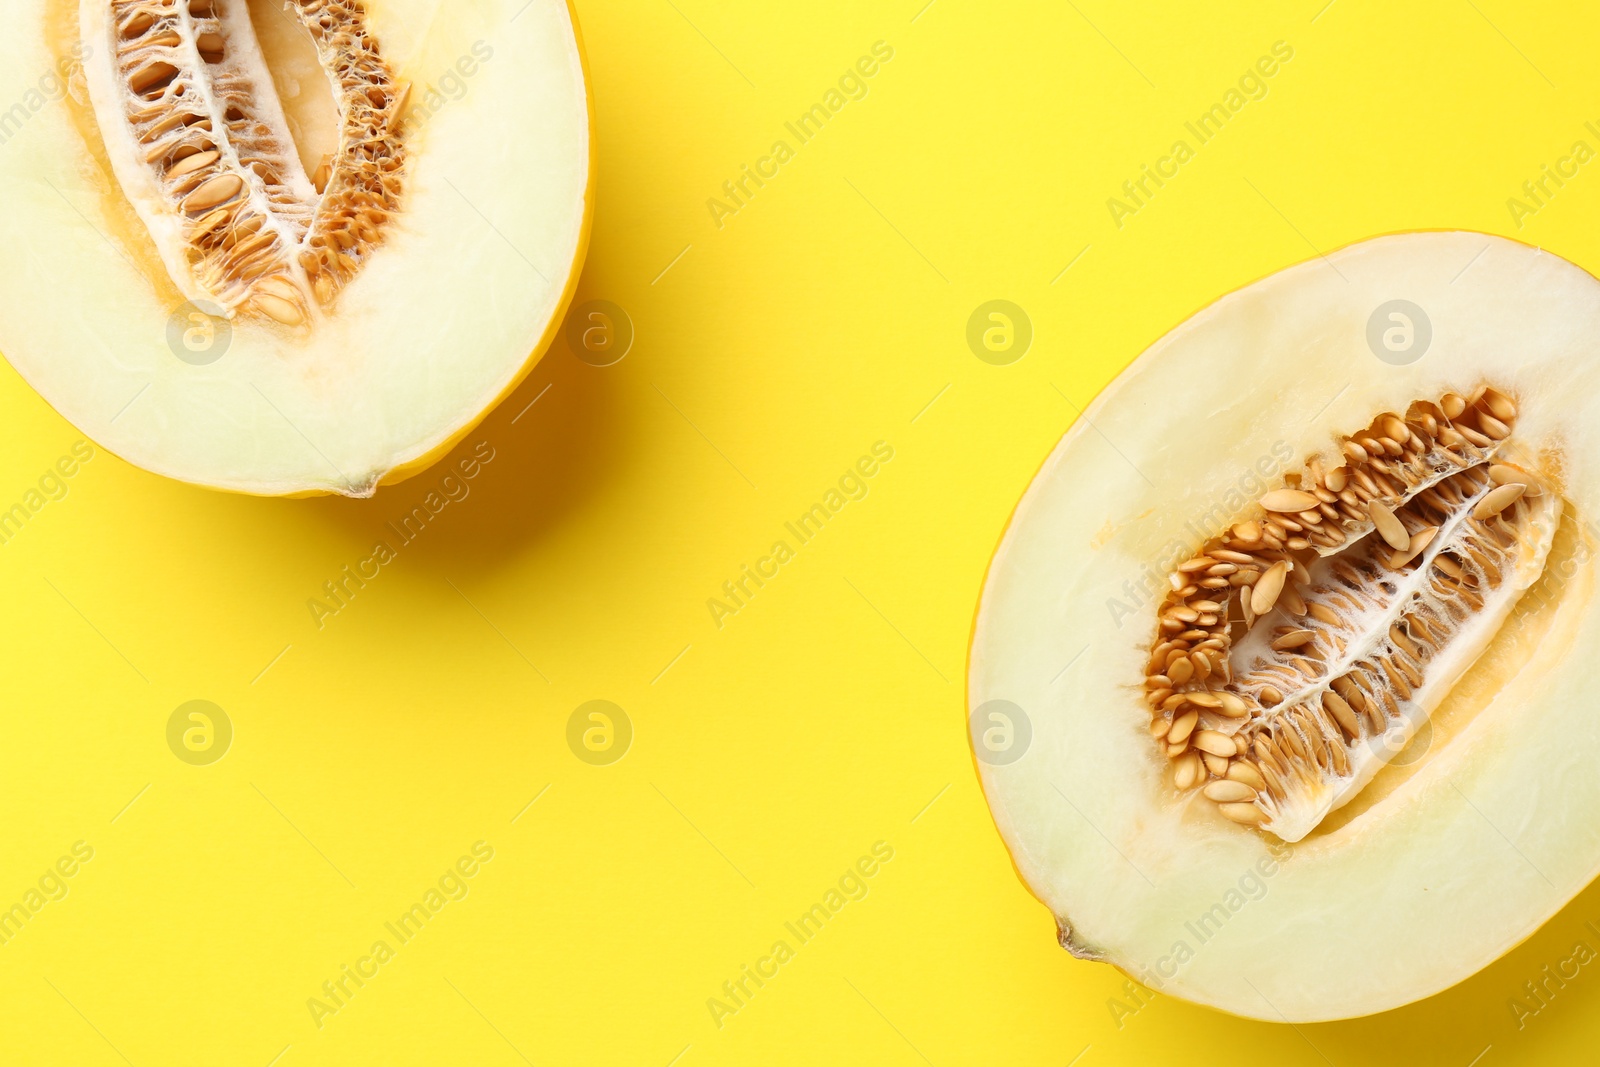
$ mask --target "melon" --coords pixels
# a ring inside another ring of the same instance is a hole
[[[0,45],[3,69],[37,75],[40,87],[0,118],[0,233],[13,253],[0,262],[0,351],[49,404],[100,445],[147,470],[199,485],[263,495],[343,494],[360,498],[437,460],[520,382],[549,342],[575,287],[590,229],[592,182],[589,91],[574,17],[560,0],[2,0],[15,28]]]
[[[1019,503],[987,572],[968,663],[969,733],[991,813],[1024,882],[1054,916],[1061,944],[1075,956],[1112,964],[1151,988],[1245,1017],[1298,1023],[1370,1015],[1431,995],[1470,976],[1525,939],[1600,873],[1600,703],[1585,671],[1600,655],[1594,516],[1600,512],[1600,281],[1552,253],[1481,233],[1427,233],[1381,237],[1285,270],[1216,301],[1155,343],[1114,380],[1057,445]]]

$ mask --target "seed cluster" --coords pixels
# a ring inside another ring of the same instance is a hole
[[[115,34],[111,62],[124,95],[119,105],[162,195],[161,217],[145,219],[181,289],[202,293],[229,313],[259,314],[291,328],[306,325],[318,309],[326,309],[383,239],[383,226],[399,208],[404,153],[398,124],[407,91],[397,87],[369,32],[361,0],[293,0],[287,5],[306,27],[335,86],[341,124],[339,148],[310,179],[305,173],[259,56],[244,0],[109,0]],[[163,240],[174,233],[181,247],[168,247]]]
[[[1509,463],[1491,463],[1512,432],[1518,410],[1508,395],[1483,386],[1467,396],[1454,393],[1376,417],[1367,429],[1339,440],[1343,463],[1328,470],[1317,456],[1260,499],[1260,511],[1213,539],[1171,573],[1144,679],[1152,735],[1173,764],[1177,789],[1198,789],[1232,822],[1271,829],[1312,785],[1355,776],[1373,741],[1401,719],[1402,703],[1423,685],[1428,662],[1483,605],[1483,596],[1500,585],[1536,497],[1554,498],[1533,474]]]
[[[324,162],[312,178],[322,199],[306,248],[298,257],[320,305],[329,306],[338,290],[350,281],[383,239],[383,225],[399,210],[404,159],[400,122],[411,87],[398,85],[365,25],[365,12],[360,0],[296,0],[296,5],[338,87],[343,129],[338,155]]]

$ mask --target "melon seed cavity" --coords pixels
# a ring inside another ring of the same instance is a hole
[[[1197,790],[1226,818],[1294,843],[1312,831],[1328,813],[1353,798],[1411,738],[1481,652],[1544,566],[1562,510],[1561,497],[1514,446],[1517,406],[1509,396],[1488,386],[1378,415],[1367,429],[1339,439],[1340,465],[1331,468],[1315,457],[1260,499],[1259,506],[1172,571],[1143,681],[1152,737],[1172,766],[1173,783],[1182,792]]]
[[[385,227],[400,209],[405,156],[399,123],[409,90],[398,83],[380,55],[361,0],[288,0],[283,9],[304,26],[333,85],[340,126],[338,149],[311,175],[303,168],[244,0],[83,0],[83,25],[90,56],[89,85],[96,118],[118,180],[151,236],[173,280],[189,299],[210,301],[230,316],[257,317],[291,327],[306,327],[327,311],[383,240]]]

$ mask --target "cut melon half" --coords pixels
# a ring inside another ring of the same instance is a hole
[[[262,495],[366,495],[437,460],[520,382],[549,342],[574,288],[588,238],[592,184],[589,94],[575,20],[562,0],[46,0],[0,0],[15,30],[0,42],[0,67],[38,77],[40,89],[2,124],[0,241],[12,252],[0,262],[0,352],[52,406],[98,443],[139,466],[187,482]]]
[[[1155,343],[1104,391],[1061,441],[1023,496],[992,562],[977,616],[969,666],[969,728],[986,797],[1022,879],[1055,916],[1062,945],[1077,956],[1111,963],[1152,988],[1236,1014],[1273,1021],[1333,1020],[1383,1011],[1438,992],[1478,971],[1530,935],[1600,872],[1600,705],[1586,667],[1600,658],[1594,517],[1600,513],[1600,281],[1552,254],[1481,233],[1384,236],[1291,268],[1221,299]]]

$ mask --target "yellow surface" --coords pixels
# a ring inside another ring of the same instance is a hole
[[[579,3],[596,95],[600,206],[579,300],[618,304],[637,330],[625,359],[602,369],[576,359],[563,336],[526,383],[447,462],[486,442],[494,457],[409,545],[387,530],[449,473],[445,465],[367,500],[274,501],[216,494],[161,480],[99,452],[0,549],[5,688],[0,899],[20,902],[61,856],[73,873],[0,948],[1,1060],[8,1064],[962,1064],[1188,1064],[1224,1048],[1273,1064],[1556,1063],[1590,1059],[1600,1030],[1600,977],[1572,962],[1575,941],[1600,950],[1600,891],[1588,890],[1525,946],[1448,994],[1380,1018],[1298,1028],[1243,1022],[1160,997],[1133,1013],[1120,975],[1056,949],[1049,917],[1016,880],[979,795],[963,728],[964,650],[985,564],[1017,497],[1078,408],[1154,338],[1217,295],[1321,250],[1398,228],[1467,227],[1518,236],[1600,269],[1600,163],[1591,163],[1518,228],[1506,200],[1600,127],[1599,14],[1577,3],[1541,14],[1502,0],[1422,4],[1164,5],[834,1],[800,5],[600,0]],[[0,372],[0,507],[23,498],[80,437],[9,371]],[[1280,40],[1294,57],[1120,229],[1105,204]],[[1000,298],[1027,310],[1033,349],[1009,366],[980,362],[964,339],[972,310]],[[569,716],[592,699],[619,704],[633,725],[632,750],[609,767],[582,762],[567,745]],[[235,735],[221,761],[196,767],[167,747],[168,719],[191,699],[223,708]],[[894,55],[808,144],[784,130],[880,40]],[[807,545],[785,530],[880,441],[894,454]],[[494,853],[448,902],[404,945],[386,929],[480,841]],[[880,841],[894,853],[807,944],[785,930]],[[319,629],[306,602],[382,538],[396,557]],[[719,229],[706,203],[781,138],[794,155]],[[794,556],[719,628],[706,604],[781,539]],[[395,953],[319,1027],[306,1003],[382,939]],[[706,1003],[782,939],[793,955],[720,1026]]]

